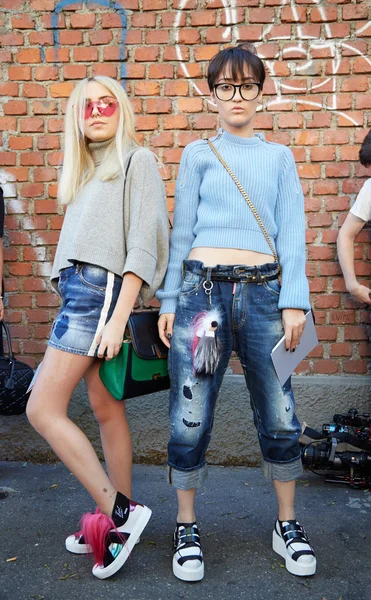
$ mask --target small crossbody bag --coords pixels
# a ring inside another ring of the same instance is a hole
[[[279,273],[281,273],[281,268],[278,256],[276,251],[257,211],[251,200],[234,173],[226,163],[210,140],[206,140],[208,144],[218,159],[231,177],[234,182],[244,198],[247,204],[251,210],[262,231],[271,251],[275,261],[278,266]]]

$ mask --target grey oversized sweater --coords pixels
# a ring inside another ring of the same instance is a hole
[[[165,190],[154,156],[147,148],[137,148],[133,152],[125,186],[125,197],[123,197],[124,187],[124,173],[109,181],[101,181],[97,174],[86,184],[78,195],[67,207],[54,261],[51,277],[52,285],[56,290],[60,270],[70,266],[75,261],[88,263],[100,266],[118,275],[133,272],[144,281],[139,295],[145,301],[152,299],[156,291],[161,284],[165,274],[168,260],[169,232]],[[89,144],[97,169],[110,141]],[[128,164],[129,154],[124,159],[124,164]]]

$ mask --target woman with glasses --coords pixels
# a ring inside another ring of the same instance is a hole
[[[171,242],[170,258],[164,289],[158,293],[161,303],[159,334],[169,348],[171,438],[168,449],[169,478],[177,491],[178,509],[174,540],[173,573],[185,582],[203,579],[204,563],[195,511],[196,490],[204,483],[206,470],[205,455],[211,436],[216,399],[232,350],[238,354],[243,368],[261,448],[265,475],[273,481],[278,503],[278,516],[273,533],[273,549],[285,559],[286,568],[295,575],[313,575],[316,568],[316,560],[305,531],[296,520],[294,510],[295,480],[302,472],[299,438],[302,430],[294,411],[294,400],[290,379],[281,387],[269,355],[284,333],[287,351],[294,352],[304,328],[306,311],[310,308],[308,283],[305,274],[305,231],[303,197],[292,152],[283,145],[268,142],[262,133],[254,133],[254,120],[261,98],[266,71],[252,44],[245,43],[221,51],[211,60],[208,71],[208,82],[212,102],[218,110],[222,127],[214,138],[191,143],[184,149],[176,186],[174,229]],[[256,217],[226,167],[234,173],[255,207],[266,230],[264,234]]]
[[[123,566],[151,515],[150,509],[131,500],[131,475],[132,461],[130,431],[126,420],[124,403],[116,401],[105,388],[99,377],[99,369],[102,359],[111,360],[120,350],[127,321],[138,294],[146,301],[152,298],[165,273],[168,256],[168,225],[165,192],[154,155],[149,150],[138,146],[135,136],[134,115],[125,91],[119,83],[109,77],[97,76],[80,82],[71,94],[66,111],[64,160],[58,194],[60,200],[67,208],[51,274],[52,285],[61,294],[62,306],[52,328],[49,344],[27,406],[27,415],[34,428],[44,437],[61,460],[87,490],[97,505],[96,513],[84,515],[82,531],[66,538],[67,551],[79,554],[94,553],[93,575],[101,579],[111,576]],[[102,444],[108,475],[104,470],[91,444],[85,435],[69,418],[67,412],[72,392],[81,379],[85,380],[92,409],[99,424]]]

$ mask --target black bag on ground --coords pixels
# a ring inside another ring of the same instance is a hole
[[[10,333],[7,325],[4,320],[0,322],[0,329],[4,331],[7,342],[8,350],[8,355],[5,355],[5,350],[0,357],[0,415],[18,415],[25,412],[28,398],[30,394],[27,390],[30,384],[34,374],[32,368],[27,364],[16,359],[13,353]]]

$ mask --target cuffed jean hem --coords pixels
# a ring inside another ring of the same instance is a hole
[[[207,476],[207,467],[205,463],[204,465],[199,468],[190,470],[180,470],[168,465],[168,479],[169,483],[177,489],[185,491],[195,488],[200,488],[202,487]]]
[[[267,479],[276,480],[282,482],[287,482],[295,480],[303,474],[303,467],[301,457],[290,462],[282,463],[278,463],[268,462],[263,459],[262,462],[262,470],[264,474]]]

